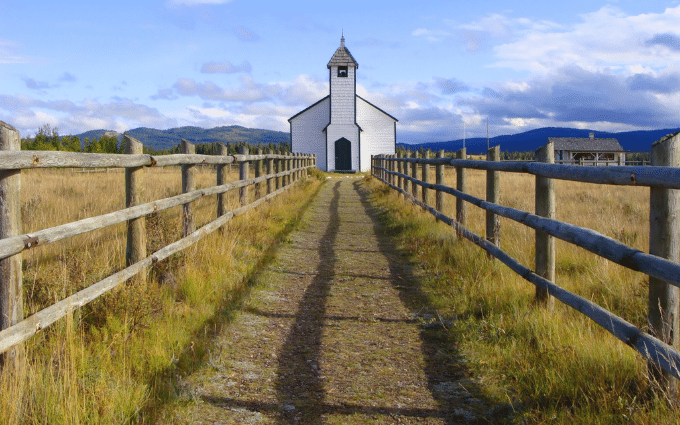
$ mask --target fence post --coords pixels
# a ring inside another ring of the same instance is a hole
[[[287,160],[288,159],[285,158],[281,159],[281,170],[282,172],[286,172],[288,170],[287,165]],[[285,175],[281,177],[281,187],[283,187],[287,186],[288,182],[288,175]],[[280,153],[284,156],[288,155],[285,152]]]
[[[268,158],[266,164],[266,171],[267,175],[270,175],[274,173],[274,159],[272,158]],[[272,178],[267,178],[266,182],[267,194],[271,194],[273,191],[273,183]],[[267,154],[269,155],[273,154],[273,150],[270,148],[271,149],[267,149]]]
[[[441,163],[436,165],[435,172],[436,175],[435,182],[438,185],[444,185],[444,172],[445,166]],[[444,192],[437,190],[435,195],[436,199],[436,209],[441,212],[442,212],[445,206],[444,201]],[[444,149],[438,151],[437,156],[438,160],[444,158]]]
[[[242,160],[239,165],[239,178],[241,181],[249,179],[249,161]],[[249,203],[248,200],[248,186],[240,187],[239,194],[239,200],[241,206],[245,206]],[[239,153],[242,155],[249,155],[249,149],[245,146],[241,146]]]
[[[411,189],[411,181],[405,178],[403,184],[403,188],[405,193],[410,193]],[[410,174],[409,172],[411,164],[408,162],[404,162],[403,167],[403,174],[407,176],[411,175]],[[406,151],[405,154],[405,158],[410,158],[411,156],[411,151]]]
[[[422,181],[429,184],[430,165],[427,163],[422,163]],[[430,190],[423,186],[422,189],[422,201],[427,205],[431,205],[430,198]],[[430,159],[430,149],[423,151],[423,159]]]
[[[392,162],[391,170],[393,173],[397,173],[397,168],[399,164],[397,160],[397,155],[396,153],[392,155],[391,154]],[[392,175],[392,183],[393,185],[398,187],[398,178],[396,175]]]
[[[288,158],[288,153],[284,152],[285,157],[282,161],[283,167],[283,171],[287,173],[289,170],[290,172],[290,166]],[[290,183],[290,174],[286,174],[286,175],[282,177],[282,187],[288,186]]]
[[[403,163],[401,160],[403,156],[403,155],[402,151],[398,151],[396,154],[396,172],[400,174],[404,173],[403,172]],[[398,188],[403,190],[403,177],[399,176],[397,176],[396,181],[396,185]],[[399,191],[398,195],[401,199],[403,196],[401,192],[400,193]]]
[[[274,159],[273,158],[274,172],[278,174],[281,170],[281,160],[278,158]],[[274,186],[275,190],[278,190],[281,186],[281,177],[276,177],[274,180]],[[275,149],[274,152],[275,155],[280,155],[279,149]]]
[[[501,172],[493,170],[488,170],[486,174],[486,201],[491,203],[498,204],[500,199],[500,185],[499,181]],[[494,213],[487,210],[486,213],[486,239],[496,246],[500,247],[500,218]],[[500,161],[500,146],[498,145],[488,150],[486,157],[487,161]],[[489,258],[493,258],[489,253]]]
[[[0,328],[3,330],[23,320],[22,265],[22,255],[19,253],[7,258],[0,260]],[[20,197],[21,169],[14,170],[0,170],[0,239],[21,235],[21,202]],[[24,348],[23,344],[17,344],[2,354],[0,360],[4,369],[11,372],[19,372],[24,368],[25,362]],[[19,131],[0,120],[0,151],[21,151]]]
[[[535,230],[535,271],[537,275],[541,276],[550,281],[555,282],[555,243],[553,237],[542,231]],[[536,215],[553,219],[555,218],[555,202],[554,183],[553,179],[535,176],[535,209]],[[536,162],[550,163],[554,163],[554,144],[550,142],[538,149],[536,157]],[[543,306],[550,310],[554,308],[554,298],[545,290],[536,285],[535,299],[538,304]]]
[[[255,163],[255,177],[257,178],[262,176],[262,166],[263,160],[257,160]],[[259,199],[261,196],[261,190],[262,184],[258,182],[255,186],[255,199]],[[257,156],[258,155],[262,155],[263,151],[262,148],[258,147],[256,151]]]
[[[128,220],[127,229],[126,266],[129,266],[147,257],[146,246],[146,239],[145,216],[134,219]],[[141,196],[141,174],[143,171],[143,167],[131,167],[125,169],[126,209],[142,203]],[[143,154],[143,144],[137,140],[125,134],[123,137],[123,141],[125,148],[125,154]],[[146,283],[146,271],[139,273],[135,278],[135,284],[139,286],[140,291]]]
[[[467,225],[466,224],[467,212],[467,206],[465,202],[460,198],[456,198],[456,221],[463,226]],[[456,185],[456,189],[461,192],[466,193],[466,169],[462,167],[458,166],[456,169],[457,180]],[[466,150],[465,146],[456,153],[456,159],[467,159]]]
[[[195,165],[190,165],[184,164],[181,166],[182,174],[182,192],[185,193],[195,190]],[[183,205],[183,213],[182,217],[183,225],[183,236],[187,236],[195,230],[191,203],[187,203]],[[195,145],[183,139],[181,141],[181,152],[184,154],[195,154]]]
[[[293,168],[296,169],[294,181],[296,182],[300,180],[301,178],[301,174],[299,169],[300,163],[300,157],[299,153],[295,153],[294,164]]]
[[[676,262],[680,260],[680,190],[650,187],[650,254]],[[677,349],[680,338],[678,334],[680,330],[678,321],[679,288],[659,279],[650,276],[649,280],[648,321],[650,334]],[[680,166],[680,133],[675,133],[659,140],[652,144],[651,151],[651,165],[676,167]],[[662,388],[666,390],[675,398],[678,391],[678,381],[666,372],[649,363],[649,370]]]
[[[287,171],[292,172],[293,169],[293,164],[292,153],[288,153],[289,157],[287,160]],[[293,173],[292,173],[288,175],[287,183],[289,185],[293,183],[294,176]]]
[[[412,162],[411,176],[413,179],[417,179],[418,162]],[[418,199],[418,192],[419,186],[416,182],[412,182],[412,194],[414,198]],[[416,151],[414,151],[413,156],[413,158],[419,158],[420,154]]]
[[[216,184],[219,186],[226,184],[226,177],[228,164],[218,164],[216,168]],[[226,193],[221,193],[217,195],[217,217],[223,216],[226,212]],[[228,148],[222,143],[218,143],[218,154],[222,156],[228,156]]]

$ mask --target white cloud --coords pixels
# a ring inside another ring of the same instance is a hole
[[[286,105],[292,105],[299,106],[304,108],[321,99],[329,94],[329,87],[328,82],[315,79],[309,75],[301,74],[294,79],[292,83],[286,85],[280,96],[280,100]]]
[[[239,65],[234,65],[228,61],[223,62],[210,62],[203,65],[201,69],[201,73],[231,73],[246,72],[250,72],[252,69],[251,65],[246,60]]]
[[[260,40],[260,36],[253,31],[247,28],[240,27],[236,29],[235,33],[240,40],[245,41],[256,41]]]
[[[680,16],[680,7],[666,10],[662,13],[654,13],[631,16],[624,15],[620,10],[610,6],[606,6],[595,12],[582,15],[582,22],[565,29],[534,27],[522,34],[519,40],[496,46],[494,50],[498,60],[494,65],[538,72],[545,72],[569,65],[576,65],[584,69],[595,70],[611,69],[624,71],[636,66],[649,66],[657,69],[672,65],[680,65],[680,57],[675,49],[680,48],[680,31],[676,25]]]
[[[433,30],[422,28],[412,31],[412,35],[418,37],[425,37],[429,41],[435,42],[443,40],[446,37],[450,35],[450,33],[446,31],[442,30]]]
[[[33,62],[30,58],[20,55],[15,52],[17,45],[15,42],[0,39],[0,64],[21,64]]]
[[[42,101],[23,95],[15,96],[1,95],[0,100],[0,119],[16,127],[24,135],[34,134],[37,129],[46,124],[59,128],[60,134],[75,134],[94,129],[112,129],[118,131],[142,126],[158,128],[167,128],[177,126],[177,121],[162,114],[156,109],[125,98],[113,98],[109,103],[102,103],[93,99],[84,99],[77,103],[65,100]]]
[[[241,87],[233,88],[222,88],[211,82],[199,83],[192,79],[188,78],[180,78],[173,86],[181,96],[198,96],[203,99],[208,100],[217,100],[247,102],[253,102],[266,100],[277,94],[282,89],[276,84],[259,84],[255,83],[251,76],[245,76],[241,78]]]

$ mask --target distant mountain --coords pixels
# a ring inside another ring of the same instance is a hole
[[[248,128],[234,125],[205,129],[198,127],[188,126],[163,130],[154,129],[141,127],[127,131],[128,135],[140,141],[144,145],[158,150],[163,149],[169,149],[180,144],[182,138],[196,144],[217,142],[228,143],[247,143],[251,145],[268,145],[271,141],[275,144],[288,143],[290,139],[289,133],[285,132]],[[122,134],[105,130],[93,130],[77,135],[81,141],[86,137],[91,139],[114,135],[121,141]]]
[[[589,137],[589,132],[594,132],[596,138],[614,138],[618,140],[624,150],[632,152],[649,152],[652,143],[669,134],[677,132],[680,128],[643,131],[635,131],[615,133],[575,129],[571,128],[545,127],[516,134],[491,137],[489,141],[490,148],[499,144],[502,151],[514,152],[533,151],[546,144],[548,137]],[[420,149],[421,147],[435,151],[443,149],[447,151],[456,151],[463,147],[463,139],[433,143],[425,143],[409,145],[398,143],[398,146],[410,149]],[[470,138],[465,140],[465,144],[468,154],[485,154],[487,149],[487,138]]]
[[[290,139],[289,132],[284,132],[250,128],[234,125],[206,129],[190,126],[162,130],[140,127],[127,132],[130,136],[155,149],[169,149],[179,144],[182,138],[196,144],[217,142],[228,143],[247,143],[251,145],[288,143]],[[547,137],[588,137],[590,132],[594,132],[596,138],[616,138],[624,149],[631,152],[649,152],[652,143],[668,134],[678,132],[680,128],[643,131],[635,131],[615,133],[555,127],[545,127],[516,134],[491,137],[488,142],[491,147],[500,145],[502,151],[516,152],[533,151],[547,143]],[[463,139],[450,141],[425,143],[409,145],[397,142],[398,146],[413,149],[425,148],[434,151],[442,149],[455,152],[463,146]],[[486,138],[469,138],[465,140],[468,154],[482,154],[486,152]],[[104,136],[115,136],[121,141],[122,134],[105,130],[93,130],[77,135],[83,142],[85,137],[98,139]]]

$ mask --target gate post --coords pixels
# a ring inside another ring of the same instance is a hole
[[[266,164],[266,172],[268,176],[274,173],[274,159],[272,158],[268,158]],[[269,177],[266,181],[267,195],[271,194],[273,192],[272,188],[273,186],[273,182],[271,177]],[[272,155],[273,152],[271,148],[267,150],[267,155]]]
[[[255,176],[256,178],[261,176],[262,174],[262,166],[263,160],[260,159],[255,162]],[[255,199],[259,199],[261,196],[261,191],[262,193],[261,187],[263,186],[261,182],[255,184]],[[263,151],[262,148],[258,147],[256,151],[257,156],[258,155],[262,155]]]
[[[444,173],[445,165],[442,163],[437,163],[435,170],[436,178],[435,183],[438,185],[443,185],[444,177]],[[437,190],[436,193],[436,206],[437,211],[443,212],[445,206],[444,201],[444,192]],[[438,151],[437,156],[438,159],[444,159],[444,149]]]
[[[650,254],[676,262],[680,260],[680,191],[675,189],[667,189],[650,187]],[[677,349],[680,338],[678,334],[679,330],[678,310],[680,289],[660,279],[649,276],[649,280],[648,321],[650,334]],[[680,166],[680,133],[675,133],[659,140],[652,144],[651,151],[651,166],[659,166],[676,167]],[[657,381],[662,388],[670,393],[675,400],[678,394],[678,380],[674,378],[668,373],[660,369],[649,362],[650,373]]]
[[[425,162],[422,165],[422,178],[421,180],[425,183],[429,183],[430,165]],[[426,205],[430,206],[430,190],[424,186],[422,188],[422,200]],[[423,151],[423,158],[429,161],[430,153],[430,149]]]
[[[403,188],[405,192],[406,193],[410,193],[411,189],[411,183],[409,179],[404,178],[403,184]],[[409,171],[411,164],[410,162],[404,162],[403,165],[403,173],[405,176],[409,176]],[[406,151],[404,157],[407,159],[411,157],[411,151]]]
[[[413,162],[412,165],[411,176],[412,178],[417,180],[417,176],[418,164],[417,162]],[[414,198],[418,199],[418,192],[419,184],[412,182],[412,194]],[[413,154],[413,158],[417,158],[420,156],[416,150]]]
[[[225,164],[218,164],[216,168],[216,184],[219,186],[226,184],[226,170],[229,165]],[[217,217],[220,217],[226,213],[226,193],[223,192],[217,195]],[[226,146],[222,143],[218,143],[218,154],[222,156],[228,156],[228,150]]]
[[[540,276],[552,282],[555,282],[555,243],[554,238],[545,232],[537,230],[535,232],[535,273]],[[536,215],[552,219],[555,219],[555,204],[554,181],[550,178],[536,176],[535,181],[535,211]],[[550,142],[538,149],[536,157],[536,162],[550,163],[554,163],[554,143]],[[536,286],[535,299],[538,304],[543,306],[549,310],[552,310],[554,306],[554,298],[549,295],[548,291]]]
[[[498,204],[500,197],[500,186],[499,181],[501,172],[493,170],[488,170],[486,174],[486,201],[491,203]],[[496,246],[500,248],[500,218],[494,213],[486,209],[486,239]],[[500,146],[498,145],[487,151],[487,161],[500,161]],[[494,258],[489,253],[489,258]]]
[[[396,169],[397,173],[402,174],[403,174],[403,162],[400,160],[404,157],[402,151],[398,151],[396,155],[397,161],[396,165]],[[399,189],[403,190],[403,181],[404,181],[403,177],[399,176],[398,176],[396,180],[397,186]],[[399,198],[403,198],[403,195],[400,191],[398,194]]]
[[[186,193],[195,190],[195,165],[191,164],[181,164],[182,176],[182,193]],[[182,236],[185,237],[194,231],[194,223],[191,203],[185,203],[183,206],[183,231]],[[195,154],[196,149],[194,144],[193,144],[183,139],[181,141],[181,152],[184,154]]]
[[[145,258],[146,258],[146,237],[145,216],[133,219],[127,221],[127,229],[126,266],[129,266]],[[141,204],[141,174],[143,171],[143,167],[125,168],[126,208],[129,208]],[[143,144],[137,140],[125,134],[123,137],[124,146],[126,154],[143,154]],[[138,274],[135,278],[135,283],[141,291],[146,282],[146,270]]]
[[[22,256],[21,253],[0,260],[0,328],[4,330],[18,323],[23,319]],[[21,235],[21,203],[20,199],[21,169],[13,170],[0,170],[0,239]],[[25,366],[24,345],[19,343],[0,355],[0,361],[4,369],[11,372],[20,372]],[[0,120],[0,151],[20,151],[21,147],[19,131]]]
[[[456,221],[462,226],[466,226],[467,210],[467,204],[460,198],[456,198]],[[457,185],[456,189],[461,192],[466,193],[466,168],[458,166],[456,169],[457,178],[456,185]],[[465,146],[456,153],[456,159],[467,159],[466,150]]]
[[[239,165],[239,180],[243,181],[249,179],[249,165],[248,161],[242,160]],[[246,206],[248,203],[248,186],[242,186],[239,191],[239,196],[240,206]],[[249,154],[249,149],[245,146],[240,146],[240,154],[246,156]]]

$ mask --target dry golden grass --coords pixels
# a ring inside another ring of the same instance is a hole
[[[154,266],[144,287],[135,287],[129,282],[101,297],[30,339],[26,344],[27,366],[19,377],[3,373],[0,379],[0,424],[41,423],[59,424],[144,422],[154,415],[155,407],[176,395],[183,376],[202,362],[211,337],[229,316],[230,307],[246,289],[249,277],[270,255],[269,251],[296,222],[302,208],[319,185],[317,180],[309,179],[288,192],[227,224],[222,232],[215,232],[194,246]],[[125,223],[51,244],[34,248],[23,254],[24,284],[24,312],[27,316],[125,267]],[[22,194],[23,232],[27,233],[124,208],[124,174],[121,170],[104,173],[82,173],[77,170],[30,170],[22,172]],[[147,217],[147,249],[149,253],[179,239],[181,232],[181,205]],[[160,169],[144,169],[142,180],[142,203],[181,193],[181,174],[179,166]],[[192,202],[196,227],[204,225],[216,217],[216,196],[211,196]],[[214,168],[198,166],[196,172],[196,188],[214,186],[216,179]],[[228,194],[228,208],[232,209],[238,201],[238,190]],[[228,177],[228,181],[239,180],[235,167]]]
[[[411,251],[430,273],[431,280],[426,286],[432,302],[445,317],[457,318],[455,332],[475,371],[490,393],[513,403],[520,413],[519,419],[534,423],[603,423],[620,422],[643,423],[676,423],[680,418],[675,411],[663,402],[664,395],[653,392],[647,378],[646,363],[641,356],[579,313],[557,302],[552,315],[533,304],[534,287],[499,262],[488,259],[482,250],[466,240],[457,240],[450,228],[434,220],[418,208],[406,205],[392,192],[376,190],[379,202],[390,210],[391,224],[406,250]],[[561,181],[556,181],[556,219],[595,230],[643,251],[648,251],[649,188],[613,186]],[[646,329],[648,277],[617,265],[566,242],[556,241],[556,283],[565,288],[606,308],[642,329]],[[534,230],[502,217],[501,222],[501,247],[529,268],[534,269]],[[501,173],[501,204],[534,213],[535,177],[513,173]],[[467,193],[485,199],[485,171],[467,170]],[[485,232],[484,211],[468,204],[467,227],[482,237]],[[445,214],[455,218],[455,198],[446,194]],[[456,185],[455,171],[448,169],[444,183],[452,188]],[[381,184],[371,183],[377,189]]]

